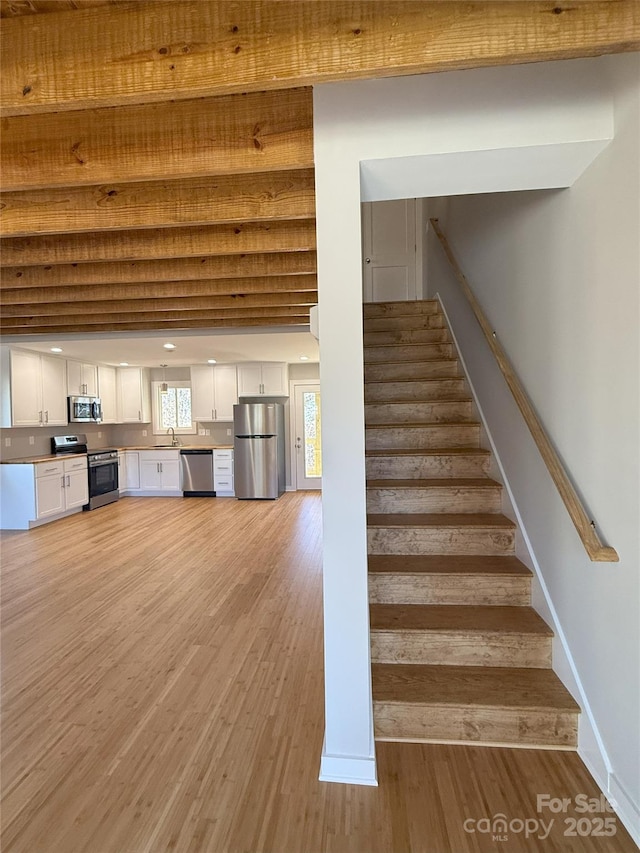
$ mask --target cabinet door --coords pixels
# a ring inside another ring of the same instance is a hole
[[[65,473],[65,505],[67,509],[83,506],[88,503],[88,473],[86,468]]]
[[[110,366],[98,365],[98,396],[100,397],[102,406],[103,423],[117,423],[117,405],[116,382],[116,369]]]
[[[180,472],[179,461],[170,460],[170,461],[165,460],[160,463],[161,469],[161,477],[162,489],[180,491]]]
[[[221,421],[233,421],[233,405],[238,402],[238,394],[237,373],[235,365],[221,365],[215,367],[213,376],[215,409],[215,416],[214,420]]]
[[[118,456],[118,479],[119,493],[122,493],[126,488],[126,481],[127,477],[126,472],[126,462],[127,458],[125,453],[119,451]]]
[[[67,360],[67,377],[68,391],[69,395],[84,395],[82,363],[75,361]]]
[[[98,369],[97,365],[84,363],[82,366],[82,374],[83,384],[85,388],[85,393],[89,396],[98,396]]]
[[[212,366],[204,365],[194,365],[190,367],[191,375],[192,417],[192,421],[209,422],[215,419],[214,376],[214,370]]]
[[[139,452],[127,452],[124,454],[126,459],[125,466],[125,485],[127,490],[140,489],[140,477]]]
[[[36,513],[37,519],[39,519],[58,514],[63,512],[65,508],[63,482],[64,474],[54,474],[50,476],[37,477],[35,480],[36,502]]]
[[[263,389],[262,393],[269,396],[288,396],[287,379],[287,363],[262,363],[262,383]]]
[[[262,378],[262,367],[260,363],[247,363],[237,365],[238,396],[257,396],[261,394]]]
[[[124,423],[135,422],[137,423],[142,421],[142,412],[141,375],[139,370],[135,368],[120,368],[117,372],[118,385],[120,405],[120,415],[119,422]]]
[[[160,467],[161,463],[155,459],[145,459],[144,456],[140,460],[140,488],[144,490],[159,490],[163,488],[161,468]]]
[[[67,425],[68,421],[67,410],[67,386],[66,361],[62,359],[41,356],[41,363],[42,399],[43,421],[45,425]]]
[[[10,354],[12,423],[14,427],[23,426],[36,426],[42,424],[42,387],[41,378],[40,355],[36,353],[17,351],[12,350]]]

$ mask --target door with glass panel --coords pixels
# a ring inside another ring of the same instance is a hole
[[[320,383],[310,383],[306,385],[296,385],[294,395],[294,416],[293,420],[294,432],[295,457],[293,463],[296,473],[296,488],[300,490],[320,489],[322,472]]]

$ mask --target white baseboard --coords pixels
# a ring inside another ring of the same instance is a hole
[[[354,756],[332,755],[327,754],[323,746],[321,761],[319,780],[326,782],[378,786],[375,756]]]
[[[608,794],[615,808],[616,813],[619,817],[636,844],[640,847],[640,804],[634,802],[619,782],[613,773],[609,775]]]

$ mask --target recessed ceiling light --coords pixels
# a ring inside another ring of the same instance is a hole
[[[63,351],[62,348],[58,347],[52,347],[51,346],[50,351],[56,353],[60,353]]]
[[[129,363],[127,362],[122,362],[121,361],[120,366],[124,367],[129,366]]]
[[[208,358],[207,363],[211,364],[215,364],[217,363],[216,359],[209,359]]]
[[[309,360],[309,357],[305,355],[302,355],[298,358],[303,361]]]
[[[163,345],[165,349],[170,350],[172,350],[176,348],[176,345],[171,343],[166,343]]]

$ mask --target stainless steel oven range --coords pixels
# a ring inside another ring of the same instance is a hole
[[[100,507],[118,500],[119,494],[118,471],[118,453],[116,449],[108,448],[87,450],[86,435],[82,434],[52,437],[52,452],[56,454],[87,453],[88,471],[88,485],[89,501],[83,508],[88,511]]]

